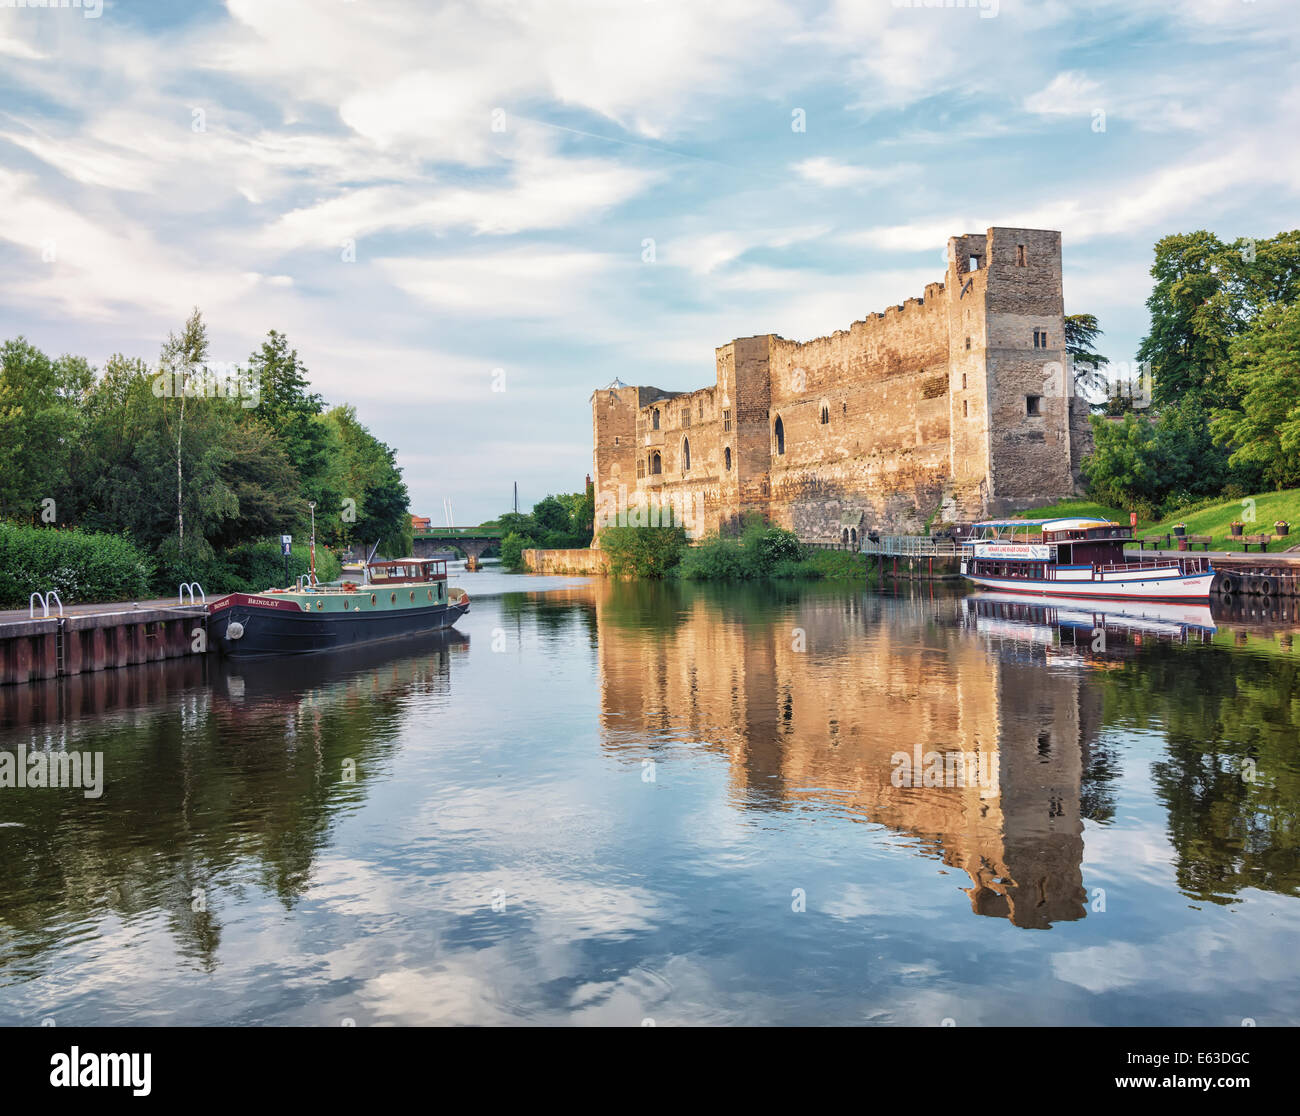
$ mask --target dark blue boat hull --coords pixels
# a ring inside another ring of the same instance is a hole
[[[318,615],[310,613],[235,604],[210,615],[208,637],[216,642],[223,655],[238,659],[268,656],[309,654],[371,644],[385,640],[449,628],[468,611],[468,604],[438,604],[426,607],[374,612],[354,612]],[[230,625],[235,622],[243,626],[242,636],[232,639],[229,634]]]

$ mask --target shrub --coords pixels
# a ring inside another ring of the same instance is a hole
[[[757,569],[765,573],[770,573],[779,562],[800,561],[804,555],[804,548],[793,532],[777,527],[766,527],[757,529],[747,529],[742,537],[742,545],[754,555]]]
[[[608,555],[610,573],[615,577],[661,578],[678,564],[686,545],[686,535],[683,527],[628,527],[606,527],[600,534],[600,546]]]
[[[688,549],[682,557],[679,573],[682,578],[693,580],[716,580],[721,581],[746,579],[750,575],[742,549],[735,540],[725,539],[713,534],[695,546]]]
[[[508,569],[518,571],[524,568],[522,556],[522,551],[536,546],[535,542],[516,531],[510,531],[504,537],[500,546],[502,564]]]
[[[31,592],[57,591],[63,603],[114,601],[148,596],[154,563],[125,536],[84,532],[80,530],[0,525],[0,606],[21,607],[28,603]]]
[[[278,542],[265,540],[241,544],[219,553],[202,553],[198,548],[183,557],[177,555],[174,546],[164,545],[154,586],[158,595],[172,595],[180,583],[198,581],[208,598],[231,592],[257,593],[272,587],[283,587],[285,582],[284,560]],[[316,577],[322,584],[337,579],[341,573],[341,561],[331,549],[318,542],[316,550]],[[289,584],[310,571],[310,545],[293,545],[289,559]]]

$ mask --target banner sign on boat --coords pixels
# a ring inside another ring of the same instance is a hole
[[[976,542],[975,546],[977,556],[981,558],[994,558],[1051,560],[1053,547],[1046,545],[1035,544],[981,543]]]

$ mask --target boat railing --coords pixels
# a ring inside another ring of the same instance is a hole
[[[1101,565],[1094,567],[1098,573],[1121,572],[1134,569],[1167,569],[1175,566],[1184,574],[1210,573],[1210,562],[1208,558],[1200,557],[1194,558],[1190,557],[1182,558],[1167,557],[1133,559],[1122,562]]]

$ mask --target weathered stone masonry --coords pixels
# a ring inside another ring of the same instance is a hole
[[[1060,232],[992,227],[987,233],[950,238],[945,282],[926,285],[924,295],[852,324],[847,330],[800,344],[772,334],[734,340],[716,350],[716,384],[686,393],[616,382],[592,394],[597,510],[668,498],[702,510],[701,531],[723,528],[748,511],[759,512],[809,540],[857,540],[866,529],[917,532],[927,523],[981,518],[1060,499],[1075,492],[1086,404],[1074,398],[1065,366]]]

